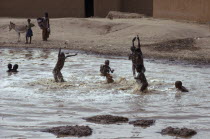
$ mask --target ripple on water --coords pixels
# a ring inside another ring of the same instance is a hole
[[[115,138],[171,138],[167,136],[163,136],[158,133],[165,127],[173,125],[179,127],[188,127],[193,128],[199,131],[195,138],[206,138],[210,136],[209,129],[210,114],[207,112],[210,105],[209,83],[210,75],[209,76],[210,68],[195,67],[194,65],[177,65],[146,60],[145,65],[147,69],[146,76],[150,85],[148,89],[147,93],[139,93],[139,86],[132,77],[131,66],[131,62],[121,57],[105,57],[81,54],[77,56],[67,59],[64,67],[62,73],[66,82],[62,83],[57,83],[53,81],[52,69],[54,68],[57,58],[57,51],[52,50],[30,49],[0,49],[1,56],[0,61],[3,61],[0,66],[3,70],[0,71],[0,90],[1,94],[0,99],[0,138],[42,138],[51,139],[56,137],[50,134],[39,132],[42,129],[54,126],[79,125],[84,124],[93,128],[93,135],[86,138],[104,138],[108,139]],[[107,115],[109,114],[127,117],[132,120],[147,119],[155,119],[156,123],[154,126],[144,129],[127,124],[117,125],[99,125],[85,122],[82,118],[97,115]],[[115,83],[111,84],[107,84],[105,78],[99,75],[99,66],[104,63],[105,59],[110,59],[110,65],[115,71],[113,75]],[[191,92],[185,93],[177,92],[174,86],[174,82],[180,79]],[[8,63],[19,64],[19,73],[9,75],[5,73]],[[71,53],[71,51],[66,50],[65,52]]]

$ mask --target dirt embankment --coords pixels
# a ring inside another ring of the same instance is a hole
[[[17,35],[14,30],[9,31],[8,25],[10,21],[19,24],[26,24],[27,19],[20,19],[0,18],[0,47],[21,47],[52,48],[59,48],[59,47],[76,50],[83,50],[87,52],[91,52],[101,54],[127,56],[130,52],[131,41],[134,36],[139,35],[141,40],[142,48],[145,57],[155,59],[160,58],[178,60],[183,60],[200,61],[208,63],[210,62],[210,31],[209,26],[200,24],[180,22],[168,20],[162,20],[150,18],[130,19],[116,19],[112,20],[108,19],[96,18],[84,19],[80,18],[68,18],[52,19],[50,20],[51,26],[51,34],[48,42],[43,42],[41,36],[42,32],[38,26],[35,19],[32,19],[32,23],[36,25],[33,29],[34,37],[33,35],[32,44],[25,44],[25,34],[21,36],[21,42],[17,42]]]

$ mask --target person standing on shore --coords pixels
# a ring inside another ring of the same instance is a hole
[[[43,41],[47,41],[48,37],[49,39],[50,31],[50,26],[48,13],[46,11],[45,16],[43,20],[42,34],[42,37]]]
[[[30,43],[31,45],[32,35],[33,37],[33,32],[31,28],[35,25],[33,24],[32,24],[30,19],[27,20],[28,22],[26,36],[26,44],[28,44],[28,38],[30,38],[29,44]]]

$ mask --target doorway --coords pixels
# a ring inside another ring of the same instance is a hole
[[[90,17],[94,16],[94,0],[85,0],[85,17]]]

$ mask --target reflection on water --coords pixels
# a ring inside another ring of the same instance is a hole
[[[163,136],[158,133],[162,129],[168,126],[186,127],[195,129],[199,133],[192,138],[208,138],[210,135],[210,114],[209,110],[210,102],[209,86],[210,80],[210,70],[208,67],[202,68],[191,65],[180,65],[156,63],[148,60],[144,63],[147,69],[146,75],[150,84],[148,94],[141,94],[136,91],[138,87],[133,79],[131,69],[131,62],[122,57],[109,57],[110,61],[110,66],[115,69],[115,73],[113,74],[115,81],[114,85],[105,83],[105,78],[100,76],[99,71],[100,64],[104,62],[107,57],[82,54],[75,57],[68,58],[62,71],[66,83],[54,83],[52,72],[57,60],[57,50],[25,49],[0,49],[0,80],[0,138],[44,138],[49,139],[56,138],[54,135],[40,132],[40,129],[64,125],[89,125],[94,131],[92,136],[86,138],[90,139],[95,138],[99,139],[144,138],[148,139],[155,138],[164,138],[171,139],[175,137]],[[155,125],[145,129],[127,124],[113,125],[100,125],[86,122],[81,118],[99,114],[109,114],[123,116],[127,117],[131,120],[145,118],[157,120]],[[174,85],[175,80],[182,80],[184,85],[191,91],[188,93],[184,93],[176,92]],[[15,64],[19,64],[19,73],[8,76],[7,67],[7,63]],[[65,50],[66,52],[71,53],[71,51]]]

